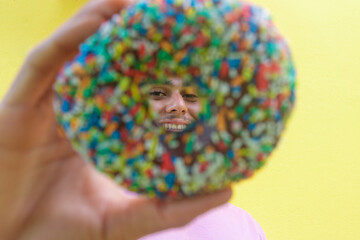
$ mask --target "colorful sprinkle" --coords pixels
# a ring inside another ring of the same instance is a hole
[[[209,192],[228,186],[232,182],[251,177],[258,168],[262,167],[277,144],[294,106],[295,96],[295,72],[288,46],[275,27],[269,14],[260,7],[245,2],[221,0],[158,0],[140,2],[115,15],[101,26],[98,31],[81,45],[79,55],[61,70],[54,86],[56,97],[54,104],[57,119],[76,150],[96,165],[97,169],[106,173],[122,186],[150,197],[167,198],[177,198]],[[157,114],[150,109],[144,93],[146,84],[162,80],[175,75],[183,79],[186,83],[196,85],[202,96],[199,120],[180,133],[168,133],[153,124]]]

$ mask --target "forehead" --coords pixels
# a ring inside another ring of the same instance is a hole
[[[152,83],[155,85],[167,85],[175,87],[187,87],[192,86],[190,87],[195,87],[195,84],[188,81],[183,81],[185,80],[179,77],[169,77],[168,79],[161,81]]]

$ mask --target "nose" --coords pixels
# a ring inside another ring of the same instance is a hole
[[[171,100],[170,98],[169,102],[166,107],[166,112],[169,113],[183,114],[187,113],[188,110],[185,102],[180,92],[176,91],[171,95]]]

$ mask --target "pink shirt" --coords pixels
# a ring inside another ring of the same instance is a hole
[[[139,240],[266,240],[265,234],[260,226],[250,214],[243,210],[229,203],[228,203],[216,208],[215,208],[196,218],[191,222],[183,227],[171,229],[148,235]]]

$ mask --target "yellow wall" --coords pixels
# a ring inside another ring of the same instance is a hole
[[[255,178],[236,185],[232,203],[250,212],[261,225],[270,240],[323,239],[329,240],[348,239],[360,239],[360,140],[360,65],[360,1],[356,0],[251,0],[267,8],[273,13],[275,23],[290,42],[298,72],[297,106],[281,143],[269,161],[266,167],[256,174]],[[87,1],[80,0],[0,0],[0,97],[3,96],[27,52],[37,43],[47,36]]]

